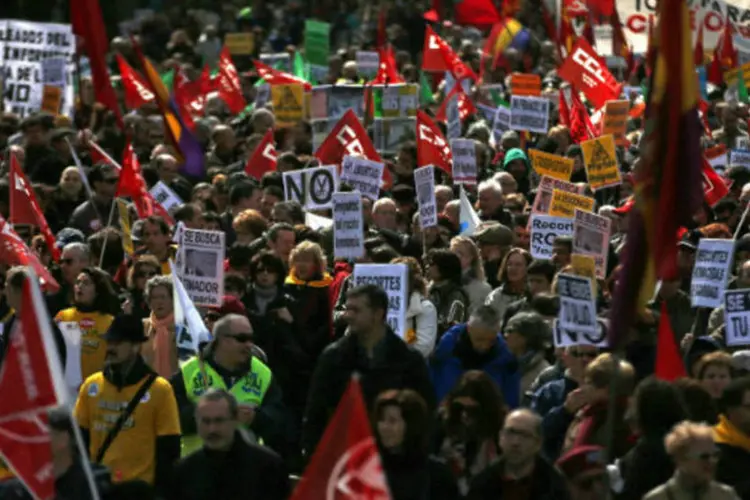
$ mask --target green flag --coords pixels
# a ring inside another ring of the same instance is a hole
[[[160,77],[165,86],[169,89],[172,89],[173,85],[174,77],[174,71],[175,70],[171,69],[166,72],[161,74]]]
[[[747,88],[744,81],[744,76],[743,74],[744,72],[741,67],[738,72],[738,80],[737,84],[738,96],[738,100],[742,103],[746,103],[750,102],[750,98],[748,94]]]
[[[432,93],[430,84],[427,77],[424,72],[420,72],[420,106],[429,105],[435,103],[434,98]]]

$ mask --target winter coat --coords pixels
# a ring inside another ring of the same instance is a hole
[[[434,305],[420,293],[415,291],[411,295],[408,308],[406,314],[406,335],[405,339],[408,344],[412,346],[426,358],[434,351],[436,343],[438,323],[437,318],[437,312]]]

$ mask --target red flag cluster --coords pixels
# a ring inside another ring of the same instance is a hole
[[[38,258],[12,228],[10,223],[5,220],[0,216],[0,262],[4,262],[12,266],[28,266],[32,267],[39,277],[45,290],[52,292],[58,291],[61,287],[46,267],[42,264]]]
[[[598,108],[602,107],[609,100],[618,99],[622,87],[608,70],[606,65],[586,40],[580,37],[558,71],[558,76],[569,82],[577,89],[583,92],[590,101]]]

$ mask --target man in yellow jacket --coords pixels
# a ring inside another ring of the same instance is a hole
[[[84,434],[92,461],[108,466],[114,482],[140,480],[156,487],[157,492],[166,493],[173,465],[179,457],[180,441],[180,427],[177,406],[171,385],[147,366],[140,354],[141,345],[145,340],[142,321],[136,317],[121,315],[114,319],[104,338],[107,342],[105,369],[88,377],[81,387],[75,408],[74,415]]]

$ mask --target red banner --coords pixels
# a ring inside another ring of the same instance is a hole
[[[729,193],[729,189],[722,177],[717,174],[711,166],[704,156],[703,160],[702,171],[702,178],[704,197],[705,202],[711,207],[713,207]]]
[[[571,52],[558,71],[558,76],[569,82],[578,90],[583,92],[596,108],[601,108],[609,100],[615,100],[620,96],[621,87],[591,46],[583,37],[579,37]]]

